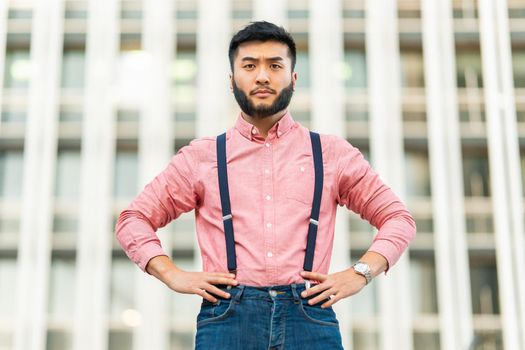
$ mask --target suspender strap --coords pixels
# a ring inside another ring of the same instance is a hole
[[[236,259],[233,224],[230,203],[227,171],[226,148],[226,133],[217,136],[216,146],[217,150],[218,178],[222,211],[222,216],[224,228],[226,244],[228,272],[236,273]]]
[[[307,242],[305,258],[303,267],[305,271],[312,271],[314,254],[318,225],[322,193],[323,185],[323,166],[322,151],[320,139],[320,134],[310,131],[315,173],[315,182],[313,200],[308,230]]]

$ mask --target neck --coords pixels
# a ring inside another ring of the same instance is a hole
[[[288,109],[284,109],[270,116],[262,118],[257,117],[253,117],[242,112],[241,113],[243,118],[249,123],[255,126],[263,137],[266,138],[268,134],[268,132],[273,126],[276,123],[286,114],[287,110]]]

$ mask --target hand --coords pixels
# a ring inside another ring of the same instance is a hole
[[[180,293],[189,294],[196,294],[213,303],[217,302],[216,298],[212,296],[209,292],[225,298],[229,298],[230,294],[218,288],[212,284],[226,284],[235,286],[239,283],[234,279],[236,275],[229,273],[207,272],[189,272],[178,269],[173,271],[168,278],[166,284],[173,290]]]
[[[310,295],[322,292],[322,293],[308,301],[311,306],[329,297],[332,299],[321,305],[321,308],[325,308],[329,307],[338,301],[349,296],[356,294],[366,285],[366,280],[364,276],[357,274],[352,268],[346,269],[348,270],[326,275],[320,273],[304,271],[300,273],[304,279],[319,281],[321,283],[302,292],[301,295],[304,298]]]

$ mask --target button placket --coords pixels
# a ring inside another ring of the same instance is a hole
[[[262,177],[263,193],[263,224],[265,225],[264,230],[264,245],[262,253],[265,255],[265,265],[267,278],[272,284],[275,279],[275,261],[274,263],[275,239],[273,229],[273,214],[275,210],[275,201],[273,189],[273,147],[269,142],[265,142],[264,145],[265,150],[263,153],[263,173]]]

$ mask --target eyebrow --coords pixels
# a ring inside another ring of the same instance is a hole
[[[246,56],[241,59],[241,61],[259,61],[259,59],[254,57]],[[285,60],[283,58],[279,56],[274,56],[276,57],[270,57],[265,60],[269,61],[281,61]]]

